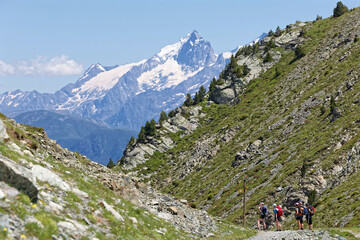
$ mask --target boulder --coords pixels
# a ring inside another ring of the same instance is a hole
[[[172,206],[168,208],[168,211],[173,215],[177,215],[178,213],[177,207],[176,209],[174,206]]]
[[[0,120],[0,142],[3,142],[9,139],[9,137],[7,133],[5,124],[1,121],[3,120]]]
[[[172,219],[172,215],[168,213],[162,212],[158,212],[157,216],[167,221],[170,221]]]
[[[0,199],[6,198],[4,197],[6,196],[4,192],[0,189]]]
[[[232,88],[224,88],[226,89],[217,90],[213,91],[211,95],[211,100],[218,104],[225,104],[229,102],[235,98],[236,97],[235,92]]]
[[[30,170],[11,160],[4,157],[0,155],[0,181],[2,181],[17,189],[25,194],[29,196],[29,197],[32,202],[36,202],[38,199],[38,195],[39,189],[36,183],[36,179]]]
[[[339,118],[341,116],[341,112],[339,108],[337,107],[335,107],[333,111],[333,113],[332,117],[331,122],[333,122]]]
[[[104,201],[101,201],[99,204],[106,210],[110,212],[116,219],[122,222],[124,222],[124,218],[111,206]]]
[[[135,225],[139,224],[138,223],[137,219],[134,217],[129,217],[129,220]]]
[[[10,186],[3,182],[0,182],[0,188],[3,193],[6,197],[6,198],[10,199],[14,198],[19,195],[19,191],[15,188]],[[1,196],[0,198],[1,200]]]
[[[65,191],[70,191],[71,189],[69,185],[62,179],[56,174],[50,170],[39,165],[34,165],[31,170],[32,173],[35,178],[41,181],[46,182],[53,186],[56,186]]]

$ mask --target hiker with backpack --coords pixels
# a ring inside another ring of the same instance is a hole
[[[296,203],[295,204],[296,210],[295,215],[297,222],[298,226],[298,230],[303,230],[303,222],[304,208],[300,202]]]
[[[307,222],[309,226],[309,230],[313,230],[313,226],[312,217],[314,215],[315,211],[314,207],[312,206],[308,203],[305,204],[307,210],[306,219]]]
[[[261,202],[259,207],[258,210],[260,214],[260,218],[259,216],[257,224],[257,229],[261,230],[260,229],[260,223],[261,221],[263,225],[263,229],[266,230],[266,224],[265,222],[267,214],[268,216],[268,211],[266,206],[265,206],[263,202]]]
[[[274,208],[274,218],[277,230],[275,231],[281,231],[282,229],[281,223],[280,222],[282,221],[281,216],[283,215],[283,211],[281,207],[281,205],[279,205],[273,204]]]

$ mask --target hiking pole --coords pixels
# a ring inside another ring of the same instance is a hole
[[[243,227],[245,227],[246,217],[246,213],[245,215],[246,209],[246,178],[244,178],[244,182],[243,189],[244,193],[243,198]]]

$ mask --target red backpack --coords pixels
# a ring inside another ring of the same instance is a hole
[[[281,217],[283,215],[283,211],[280,205],[279,204],[276,208],[278,209],[277,214],[278,217]]]
[[[315,213],[315,208],[312,206],[310,206],[310,208],[313,213],[309,213],[312,215],[316,214]]]

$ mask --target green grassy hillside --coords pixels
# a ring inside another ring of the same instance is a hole
[[[293,204],[300,199],[311,202],[316,208],[315,223],[316,227],[360,226],[360,134],[360,57],[360,8],[350,11],[339,18],[330,18],[306,23],[302,28],[299,38],[301,43],[289,49],[278,46],[271,46],[271,50],[265,50],[264,42],[253,54],[263,58],[267,51],[271,53],[281,52],[281,58],[270,68],[248,83],[236,100],[224,105],[203,101],[199,105],[204,116],[200,120],[200,126],[187,136],[184,132],[172,133],[161,127],[159,135],[169,136],[176,145],[165,152],[156,151],[148,161],[132,170],[159,189],[190,201],[199,208],[207,210],[212,214],[237,222],[242,221],[242,194],[238,192],[242,185],[242,181],[246,178],[248,189],[247,196],[247,224],[252,226],[257,218],[255,208],[260,201],[265,201],[270,207],[274,202],[285,206],[286,224],[289,228],[293,222]],[[239,62],[247,53],[239,53],[236,58]],[[292,32],[291,27],[282,32]],[[184,112],[184,118],[190,117]]]

